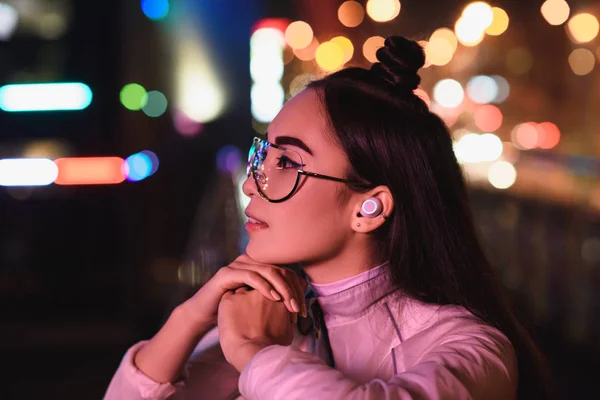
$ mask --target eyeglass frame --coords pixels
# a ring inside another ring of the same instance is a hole
[[[257,152],[255,145],[256,142],[281,150],[288,151],[292,151],[296,152],[302,161],[302,167],[304,164],[301,155],[295,151],[270,142],[264,139],[257,137],[253,137],[253,146],[255,149],[253,154],[249,154],[247,170],[247,178],[251,174],[260,196],[269,202],[274,203],[280,203],[287,200],[293,196],[298,189],[301,175],[309,177],[314,177],[320,179],[328,180],[337,182],[348,183],[366,187],[371,185],[354,180],[350,180],[331,176],[307,171],[303,169],[297,169],[297,177],[293,188],[289,194],[282,198],[277,200],[271,200],[261,190],[255,174],[257,168],[251,166],[251,161]]]

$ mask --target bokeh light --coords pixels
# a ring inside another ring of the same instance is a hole
[[[500,189],[506,189],[512,186],[516,182],[517,174],[516,170],[513,165],[506,161],[498,161],[491,165],[488,171],[488,180],[495,188]]]
[[[343,64],[345,56],[342,47],[336,43],[330,41],[321,44],[317,49],[315,57],[317,63],[320,67],[326,71],[333,71],[341,67]]]
[[[555,123],[547,122],[543,122],[538,124],[537,123],[538,137],[538,147],[544,149],[551,149],[555,147],[560,141],[560,130]]]
[[[364,19],[364,10],[361,4],[356,1],[346,1],[339,7],[338,12],[338,17],[340,21],[344,26],[353,28],[361,24]]]
[[[316,37],[313,37],[312,41],[309,46],[306,47],[302,49],[295,49],[294,52],[295,56],[300,60],[305,61],[310,61],[314,59],[316,54],[316,51],[320,44]]]
[[[150,117],[158,117],[162,115],[166,112],[168,106],[168,102],[166,96],[162,92],[154,90],[147,93],[147,99],[146,103],[142,108],[143,112]]]
[[[480,104],[485,104],[490,103],[497,98],[499,89],[496,80],[491,77],[483,75],[479,75],[471,78],[467,84],[466,89],[468,97],[474,102]]]
[[[481,29],[479,25],[472,23],[466,19],[462,17],[457,20],[455,27],[455,33],[457,38],[460,43],[466,46],[475,46],[480,43],[483,39],[485,34],[483,29]]]
[[[512,72],[518,75],[524,74],[530,71],[533,65],[533,57],[531,53],[528,49],[521,47],[511,48],[507,53],[507,68]]]
[[[280,80],[284,73],[284,64],[281,51],[275,53],[271,53],[252,56],[250,60],[250,75],[253,81],[257,82],[264,81]]]
[[[546,0],[542,5],[540,10],[542,15],[547,22],[551,25],[560,25],[567,21],[570,13],[570,8],[567,2],[563,0]]]
[[[460,83],[455,80],[451,79],[444,79],[435,84],[433,91],[433,99],[443,107],[450,108],[454,108],[459,106],[462,102],[464,98],[464,91]]]
[[[242,165],[242,154],[240,150],[236,147],[231,145],[227,145],[218,150],[216,157],[216,161],[218,169],[223,172],[234,173],[240,169]]]
[[[454,54],[454,49],[452,45],[449,41],[444,38],[440,37],[432,37],[427,43],[425,50],[426,59],[429,64],[438,66],[442,66],[447,64],[451,61]]]
[[[377,62],[376,52],[379,48],[384,46],[385,39],[380,36],[374,36],[368,38],[364,43],[362,48],[364,57],[370,62],[373,63]]]
[[[494,75],[490,77],[496,82],[497,88],[497,94],[492,101],[494,103],[502,103],[507,99],[510,94],[510,86],[507,80],[503,77],[499,75]]]
[[[316,76],[310,73],[303,73],[298,75],[292,79],[290,83],[289,92],[292,97],[299,93],[301,91],[312,81],[316,79]]]
[[[571,40],[577,44],[590,42],[597,36],[600,29],[600,25],[597,18],[593,15],[588,13],[581,13],[572,17],[567,24],[567,31]]]
[[[120,94],[120,100],[123,106],[128,109],[134,111],[140,110],[146,105],[147,101],[147,93],[146,89],[142,86],[136,83],[131,83],[126,85],[121,89]]]
[[[483,32],[493,23],[494,17],[494,13],[490,5],[485,2],[481,1],[477,1],[467,5],[464,9],[462,13],[461,19],[462,19],[471,26],[472,29],[476,29]]]
[[[173,121],[175,130],[182,136],[188,137],[192,137],[198,135],[202,130],[203,124],[192,119],[181,110],[176,110],[173,117]]]
[[[58,39],[66,33],[68,27],[68,23],[64,15],[54,12],[47,12],[40,16],[38,23],[38,34],[43,38],[49,40],[54,40]]]
[[[9,112],[63,111],[83,110],[89,106],[93,98],[93,94],[89,86],[83,83],[73,82],[65,82],[53,83],[50,82],[46,83],[37,83],[11,84],[0,87],[0,109]]]
[[[25,145],[21,155],[22,158],[43,158],[54,159],[68,156],[73,153],[73,146],[67,141],[63,139],[37,139]]]
[[[58,168],[54,161],[44,158],[22,158],[18,159],[4,159],[0,160],[0,186],[43,186],[48,185],[54,182],[58,175]]]
[[[283,88],[280,83],[274,81],[272,82],[257,82],[252,85],[251,92],[251,111],[254,118],[260,122],[271,122],[284,105],[285,95]]]
[[[310,25],[303,21],[295,21],[290,24],[287,28],[285,32],[285,41],[291,48],[296,49],[302,49],[308,46],[311,42],[313,38],[313,31]]]
[[[353,56],[354,52],[354,47],[351,41],[347,37],[343,36],[336,36],[329,41],[340,46],[343,51],[344,55],[343,64],[344,64],[350,61]]]
[[[70,157],[68,158],[61,158],[55,160],[59,173],[54,183],[60,185],[85,185],[108,184],[118,184],[125,180],[124,169],[124,160],[119,157]]]
[[[502,125],[503,117],[502,113],[499,108],[493,105],[487,104],[489,105],[484,105],[477,108],[474,113],[474,122],[477,127],[481,130],[487,132],[494,132],[498,130]]]
[[[430,40],[437,39],[442,39],[448,42],[451,46],[453,52],[455,52],[459,43],[455,34],[451,29],[447,28],[438,28],[431,34]]]
[[[12,6],[8,4],[4,3],[0,3],[0,40],[5,41],[9,40],[12,36],[16,29],[18,24],[19,16],[18,11]]]
[[[144,150],[138,153],[144,155],[151,161],[151,165],[150,176],[154,174],[158,169],[159,165],[159,160],[157,155],[153,152],[149,150]]]
[[[462,163],[473,163],[492,162],[498,160],[502,154],[503,150],[503,144],[499,137],[491,133],[479,134],[469,132],[463,135],[454,143],[453,148],[458,161]]]
[[[140,181],[150,176],[152,169],[152,161],[148,155],[141,153],[136,153],[126,158],[123,164],[123,172],[127,180],[134,182]]]
[[[502,9],[498,7],[492,7],[491,9],[493,13],[493,20],[490,26],[486,30],[485,28],[485,33],[489,35],[496,36],[500,35],[505,32],[508,28],[509,24],[509,18],[507,13]]]
[[[378,22],[387,22],[392,20],[396,18],[400,13],[401,5],[399,0],[368,0],[366,4],[366,11],[369,16],[373,21]]]
[[[529,150],[535,148],[538,144],[538,130],[535,123],[528,122],[516,125],[511,132],[511,138],[513,145],[517,148],[521,150]]]
[[[141,0],[141,7],[143,12],[149,19],[153,20],[157,20],[164,19],[168,14],[170,9],[169,0]]]
[[[583,48],[579,48],[572,51],[568,57],[568,61],[573,73],[580,76],[589,74],[593,70],[596,61],[594,55],[590,50]]]

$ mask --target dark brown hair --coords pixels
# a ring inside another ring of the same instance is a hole
[[[373,234],[378,253],[389,258],[394,283],[408,295],[421,301],[442,305],[451,304],[464,307],[486,323],[502,331],[513,344],[518,361],[518,397],[522,399],[540,399],[549,397],[546,367],[541,355],[528,333],[514,315],[480,245],[473,222],[465,182],[453,151],[451,135],[443,121],[413,92],[421,82],[417,72],[425,63],[424,51],[416,42],[397,36],[386,38],[385,45],[377,51],[378,62],[369,69],[347,68],[310,83],[308,87],[317,90],[327,114],[335,140],[345,152],[351,166],[346,178],[371,183],[369,189],[382,184],[389,188],[395,201],[395,209],[387,222]],[[349,189],[365,193],[365,187],[349,185]]]

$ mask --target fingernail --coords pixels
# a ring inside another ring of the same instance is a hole
[[[292,308],[296,313],[300,312],[299,306],[298,305],[295,299],[291,299],[290,303],[292,307]]]
[[[281,300],[281,296],[274,290],[271,290],[270,292],[273,298],[278,301]]]
[[[307,318],[307,310],[305,305],[303,309],[302,316],[305,318]]]

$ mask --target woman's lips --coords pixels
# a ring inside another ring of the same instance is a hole
[[[248,217],[248,220],[245,225],[245,229],[248,231],[256,231],[268,228],[269,226],[265,223],[261,221]]]

